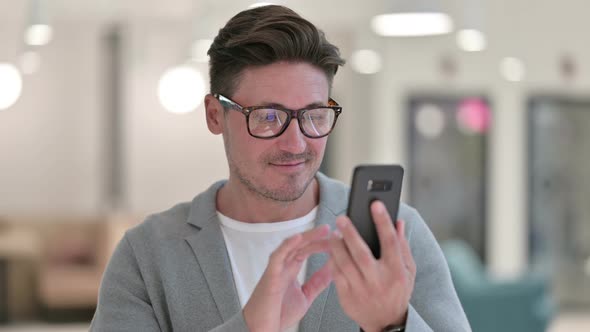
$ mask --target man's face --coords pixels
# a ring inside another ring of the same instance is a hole
[[[271,139],[254,138],[248,134],[245,116],[239,112],[229,110],[224,113],[223,126],[223,137],[230,170],[230,178],[237,180],[252,192],[269,199],[280,201],[292,201],[301,197],[313,179],[320,166],[328,137],[316,139],[305,137],[300,130],[297,119],[293,119],[284,133],[278,137]],[[329,96],[329,83],[323,71],[307,63],[294,63],[281,62],[270,65],[246,69],[243,73],[235,94],[229,97],[237,103],[245,107],[250,106],[279,105],[293,110],[300,109],[312,104],[327,104]]]

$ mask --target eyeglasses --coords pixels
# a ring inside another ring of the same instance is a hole
[[[292,110],[275,105],[263,106],[254,106],[244,107],[224,96],[220,94],[214,94],[214,97],[218,99],[224,108],[230,108],[239,112],[245,115],[249,134],[254,137],[264,139],[270,139],[280,136],[287,128],[293,118],[297,119],[301,131],[306,137],[313,138],[320,138],[328,135],[334,127],[342,109],[334,100],[330,98],[328,106],[311,106],[297,110]]]

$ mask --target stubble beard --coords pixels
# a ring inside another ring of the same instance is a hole
[[[300,174],[288,175],[279,188],[271,188],[262,184],[258,184],[255,178],[246,174],[240,166],[228,156],[229,164],[231,172],[245,187],[248,191],[259,197],[270,200],[283,203],[295,201],[302,197],[311,183],[314,179],[315,175],[319,169],[315,169],[304,183],[301,183]],[[265,158],[263,167],[273,167],[268,164],[272,161],[275,162],[281,162],[304,159],[306,163],[310,163],[316,158],[309,152],[303,152],[305,153],[296,155],[283,153],[277,156]]]
[[[309,177],[302,186],[298,186],[298,174],[288,176],[286,182],[283,186],[287,188],[272,189],[262,184],[256,185],[256,178],[242,171],[248,166],[243,167],[233,159],[230,153],[229,133],[224,133],[223,137],[223,141],[230,171],[247,190],[253,194],[261,198],[278,202],[285,203],[296,201],[303,196],[307,189],[314,179],[316,174],[319,170],[320,164],[312,171]],[[299,161],[303,160],[307,163],[311,163],[319,157],[309,149],[300,154],[295,154],[284,152],[280,152],[276,154],[263,157],[260,169],[271,167],[270,163],[276,163],[287,162],[296,160]]]
[[[290,176],[284,188],[273,189],[263,186],[259,186],[255,185],[253,180],[244,175],[236,168],[234,168],[234,173],[240,182],[252,193],[262,198],[284,203],[295,201],[302,197],[308,187],[315,177],[313,176],[307,179],[303,186],[299,187],[297,185],[297,176]]]

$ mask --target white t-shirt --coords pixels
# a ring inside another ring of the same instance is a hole
[[[268,223],[249,223],[237,221],[225,216],[218,211],[222,231],[225,241],[241,306],[245,306],[267,266],[270,255],[286,238],[314,228],[314,220],[317,214],[317,206],[306,215],[293,220]],[[298,276],[299,283],[303,284],[305,280],[306,265],[306,261]],[[290,332],[297,331],[299,324],[286,330]]]

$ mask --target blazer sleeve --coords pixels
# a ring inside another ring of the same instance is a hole
[[[407,236],[417,268],[415,285],[410,302],[406,324],[406,332],[449,331],[472,331],[453,285],[449,269],[441,249],[432,233],[416,210],[410,207],[409,216],[405,216],[408,230]]]
[[[117,246],[106,268],[101,284],[98,297],[98,304],[89,331],[98,332],[131,331],[173,331],[170,320],[164,312],[157,312],[152,304],[135,254],[127,233]],[[210,332],[249,332],[241,310],[226,322],[214,328]]]
[[[90,331],[100,332],[115,331],[161,331],[152,306],[135,256],[126,234],[117,246],[106,268],[101,284],[98,297],[98,304],[90,327]]]

